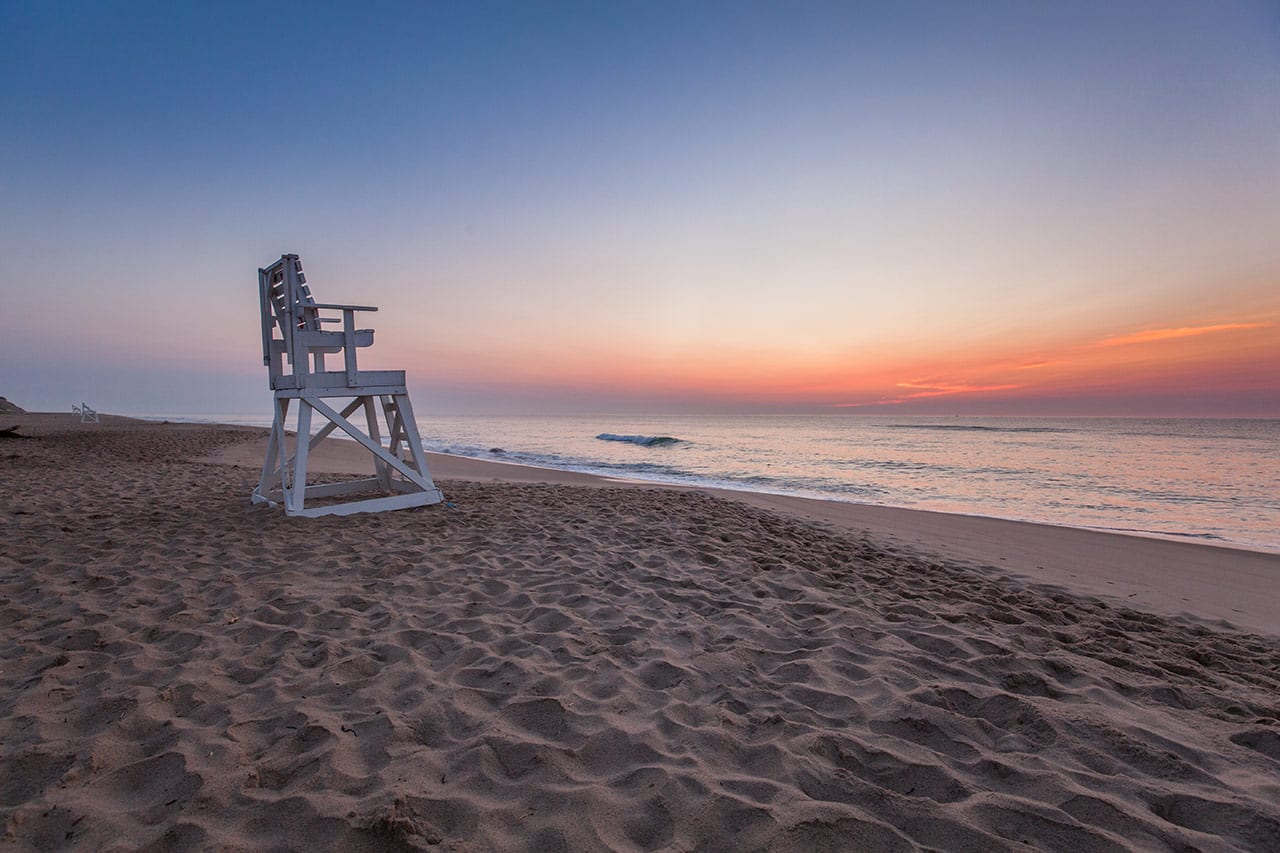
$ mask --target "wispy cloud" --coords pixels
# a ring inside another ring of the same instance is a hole
[[[911,399],[921,397],[938,396],[951,394],[997,391],[1017,389],[1023,386],[1016,384],[1005,384],[977,385],[964,382],[959,382],[932,380],[918,380],[911,382],[903,382],[897,383],[897,387],[911,389],[917,389],[916,393],[906,395],[901,399]]]
[[[936,380],[917,380],[909,382],[896,382],[896,387],[914,390],[914,393],[900,395],[896,397],[864,402],[850,402],[831,404],[831,408],[855,408],[867,406],[876,406],[893,405],[917,399],[957,394],[1013,390],[1024,386],[1017,384],[995,384],[983,385],[952,381]]]
[[[1272,323],[1225,323],[1219,324],[1147,330],[1120,336],[1105,338],[1095,344],[1100,347],[1120,346],[1161,341],[1191,337],[1230,331],[1235,331],[1270,327]]]

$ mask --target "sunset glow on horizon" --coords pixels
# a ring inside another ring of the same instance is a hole
[[[0,11],[1,151],[11,165],[0,194],[0,393],[23,405],[62,409],[73,396],[112,411],[252,411],[266,406],[257,337],[256,267],[297,251],[319,299],[380,305],[360,322],[378,330],[362,366],[405,368],[426,412],[751,412],[1280,416],[1280,13],[1272,3],[1218,4],[994,4],[967,10],[948,4],[511,4],[488,8],[409,4],[365,12],[229,4],[216,9],[150,10],[8,4]],[[288,32],[286,53],[264,50],[262,35]]]
[[[605,391],[618,382],[641,396],[664,397],[673,403],[697,398],[712,406],[722,400],[747,401],[746,410],[838,410],[883,413],[888,409],[914,410],[909,404],[927,399],[943,404],[933,410],[955,409],[973,414],[972,399],[989,406],[1025,399],[1060,401],[1045,413],[1073,414],[1073,400],[1082,397],[1121,397],[1143,392],[1168,393],[1174,390],[1192,400],[1199,394],[1211,399],[1236,393],[1265,395],[1275,388],[1276,365],[1280,363],[1280,334],[1275,323],[1238,323],[1187,329],[1148,330],[1127,335],[1065,345],[1051,352],[1041,348],[1025,354],[939,353],[936,365],[923,360],[903,365],[889,359],[857,361],[836,367],[819,363],[765,364],[744,355],[719,361],[710,357],[690,365],[679,359],[628,357],[624,364],[605,360],[589,367],[570,358],[512,364],[500,358],[473,361],[463,379],[470,384],[483,385],[497,375],[527,388],[549,387],[553,394],[559,381],[572,387]],[[1216,341],[1193,340],[1215,334]],[[1045,360],[1026,363],[1032,355]]]

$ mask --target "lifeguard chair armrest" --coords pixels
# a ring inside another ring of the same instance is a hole
[[[347,310],[367,312],[375,312],[379,310],[377,307],[323,303],[314,303],[303,306],[309,308],[335,310]]]

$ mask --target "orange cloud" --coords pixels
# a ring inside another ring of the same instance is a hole
[[[937,380],[919,380],[912,382],[896,382],[896,388],[920,389],[915,393],[903,395],[890,399],[883,399],[870,402],[849,402],[832,404],[832,408],[853,408],[869,405],[891,405],[917,399],[957,394],[1012,390],[1024,387],[1017,384],[1000,384],[980,385],[968,383]]]
[[[1268,328],[1273,324],[1267,323],[1227,323],[1199,326],[1158,329],[1144,331],[1116,337],[1110,337],[1098,342],[1095,346],[1104,347],[1128,345],[1191,337],[1228,331]]]
[[[969,393],[1012,390],[1023,386],[1015,384],[1001,384],[979,385],[962,382],[957,383],[949,382],[927,381],[922,381],[897,383],[897,388],[920,389],[913,393],[902,396],[899,401],[912,399]]]

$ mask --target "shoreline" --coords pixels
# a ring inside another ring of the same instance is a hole
[[[990,567],[1034,583],[1049,585],[1165,616],[1280,636],[1280,554],[1229,545],[928,510],[890,507],[732,489],[668,484],[428,452],[428,465],[436,481],[454,480],[701,492],[769,511],[827,524],[865,536],[894,552],[910,556]],[[310,456],[311,472],[351,475],[368,473],[368,454],[352,441],[323,442]],[[267,439],[263,437],[222,451],[201,461],[259,468]]]
[[[553,461],[541,461],[516,451],[514,460],[503,453],[484,453],[482,445],[459,453],[451,449],[429,451],[446,456],[559,472],[566,471],[600,477],[609,481],[632,481],[663,488],[718,490],[880,507],[1011,521],[1204,545],[1215,547],[1280,555],[1280,539],[1265,541],[1247,531],[1238,531],[1238,538],[1230,538],[1202,529],[1191,528],[1183,530],[1172,524],[1168,530],[1131,523],[1127,526],[1106,523],[1105,519],[1076,519],[1055,517],[1052,513],[1020,514],[1015,510],[957,502],[945,505],[898,503],[863,497],[852,497],[799,487],[773,488],[727,478],[689,476],[685,478],[655,479],[648,473],[619,470],[586,462],[565,468]],[[218,421],[212,418],[189,419],[181,418],[175,422],[212,425],[266,426],[244,420]],[[1182,420],[1234,422],[1244,420],[1275,421],[1275,418],[1189,418]],[[161,422],[160,416],[144,415],[139,417],[150,422]],[[340,441],[350,440],[339,432],[331,436]]]
[[[431,458],[503,465],[550,473],[532,481],[554,483],[556,474],[570,474],[597,478],[605,482],[600,485],[612,485],[698,491],[729,497],[740,495],[747,503],[752,498],[771,499],[876,508],[894,512],[928,513],[941,516],[988,520],[1130,537],[1268,555],[1280,556],[1280,545],[1271,546],[1229,541],[1211,534],[1185,533],[1171,533],[1149,530],[1084,526],[1041,520],[954,510],[944,510],[876,503],[810,494],[768,491],[755,488],[657,480],[619,476],[591,471],[581,471],[500,459],[491,459],[437,451],[426,451]],[[344,437],[334,436],[340,440],[349,441]],[[472,479],[460,475],[458,479]]]

